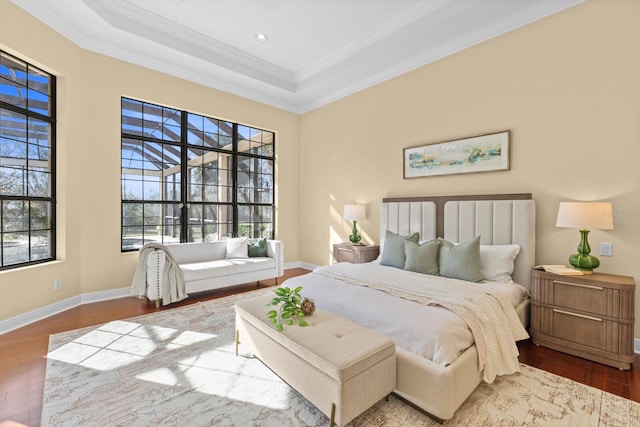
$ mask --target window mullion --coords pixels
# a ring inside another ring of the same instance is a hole
[[[188,113],[185,111],[181,111],[181,136],[180,140],[181,152],[180,168],[181,180],[180,184],[181,192],[180,202],[182,206],[181,210],[180,233],[180,242],[188,242],[189,220],[189,195],[188,190],[189,184],[188,155],[188,148],[187,144],[188,138]]]
[[[239,218],[238,211],[238,166],[239,162],[238,155],[239,140],[238,123],[233,123],[232,148],[232,211],[233,219],[232,223],[233,231],[233,237],[237,237],[239,228],[238,223]]]

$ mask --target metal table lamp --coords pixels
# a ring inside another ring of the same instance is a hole
[[[566,228],[574,228],[579,230],[581,235],[581,239],[577,249],[578,253],[570,255],[569,262],[573,267],[585,273],[592,273],[594,269],[598,267],[600,263],[598,259],[590,254],[591,249],[588,242],[588,234],[590,229],[613,230],[613,217],[612,204],[608,202],[561,202],[558,211],[556,226]]]

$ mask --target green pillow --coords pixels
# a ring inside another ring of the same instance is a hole
[[[387,230],[385,234],[385,240],[383,245],[383,249],[380,261],[381,265],[391,266],[402,269],[404,268],[406,259],[405,253],[404,242],[405,239],[410,240],[416,243],[419,241],[419,233],[416,232],[409,236],[403,236]]]
[[[410,240],[404,240],[404,243],[406,258],[404,269],[410,271],[432,275],[439,275],[438,258],[438,254],[441,242],[438,240],[432,240],[422,244],[416,243]]]
[[[248,242],[248,257],[268,257],[267,250],[267,245],[266,238],[262,238],[254,242]]]
[[[475,282],[479,282],[483,280],[480,258],[480,238],[478,235],[475,239],[455,245],[453,243],[443,240],[440,246],[439,253],[439,271],[441,276]]]

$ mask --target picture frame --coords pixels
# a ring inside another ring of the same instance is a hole
[[[445,175],[510,170],[510,129],[499,132],[428,144],[403,149],[403,170],[405,179]]]

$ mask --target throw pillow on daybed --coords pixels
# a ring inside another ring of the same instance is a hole
[[[267,243],[266,238],[262,238],[256,241],[248,243],[248,257],[268,257],[267,250]]]
[[[405,240],[409,240],[417,243],[419,240],[419,233],[416,232],[409,236],[403,236],[392,232],[388,230],[386,230],[384,243],[380,261],[381,265],[391,266],[402,269],[404,268],[406,259],[404,243]]]
[[[404,244],[406,259],[404,269],[410,271],[432,275],[439,275],[438,258],[438,254],[441,242],[438,240],[433,240],[420,244],[410,240],[405,239]]]
[[[227,251],[226,258],[248,258],[248,239],[245,237],[240,237],[238,238],[227,238],[226,241],[227,247]]]
[[[479,282],[483,279],[480,258],[480,238],[479,236],[471,240],[456,245],[446,240],[442,240],[439,250],[439,258],[438,262],[440,275],[446,277],[459,279],[474,282]]]

